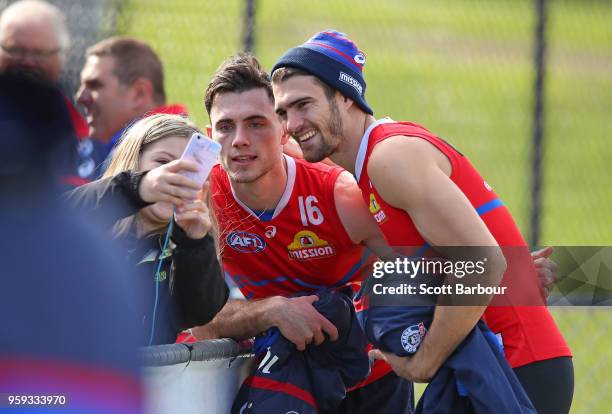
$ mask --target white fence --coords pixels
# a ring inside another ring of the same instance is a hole
[[[216,414],[229,413],[235,395],[252,366],[253,360],[250,350],[229,339],[221,339],[188,344],[174,344],[148,347],[143,349],[143,383],[145,391],[145,409],[147,414]]]

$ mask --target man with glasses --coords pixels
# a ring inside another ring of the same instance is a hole
[[[0,16],[0,73],[11,73],[35,78],[41,81],[57,86],[65,66],[70,39],[64,16],[58,8],[46,2],[38,0],[21,0],[12,4],[5,9]],[[70,186],[84,184],[91,173],[95,164],[91,156],[93,145],[90,140],[81,140],[79,144],[79,155],[78,166],[71,167],[63,176],[63,181]],[[87,137],[88,129],[87,124],[68,98],[64,96],[67,110],[70,116],[76,135],[80,138]]]
[[[54,6],[45,2],[36,0],[23,0],[14,3],[5,9],[0,18],[0,72],[26,72],[37,76],[52,83],[58,83],[64,68],[70,39],[63,14]]]

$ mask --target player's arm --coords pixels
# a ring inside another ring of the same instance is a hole
[[[320,344],[328,337],[332,340],[338,339],[338,332],[335,326],[318,312],[312,304],[319,298],[315,295],[291,298],[276,296],[264,299],[251,301],[243,300],[229,300],[222,309],[209,324],[201,328],[196,328],[193,332],[197,339],[221,338],[225,337],[237,339],[244,339],[253,337],[273,327],[277,327],[283,336],[295,344],[298,350],[304,350],[309,343]],[[199,336],[197,332],[204,332],[206,337]]]
[[[388,203],[407,212],[422,236],[433,246],[499,246],[466,197],[450,178],[451,162],[438,150],[426,141],[418,138],[392,137],[376,145],[368,164],[368,173],[371,181],[381,196]],[[442,364],[476,324],[487,306],[436,306],[430,329],[413,358],[404,358],[388,355],[389,361],[399,374],[417,382],[430,379]],[[489,286],[498,285],[506,268],[506,264],[501,248],[487,250]],[[374,356],[381,357],[381,353],[376,351]]]
[[[195,335],[199,339],[222,338],[226,337],[239,340],[250,338],[257,335],[274,326],[274,322],[271,317],[274,315],[274,309],[279,306],[280,297],[271,297],[265,299],[252,301],[229,299],[221,310],[205,328],[200,330],[207,333],[209,337],[205,338]]]
[[[353,176],[345,170],[338,177],[334,186],[334,200],[337,213],[344,228],[352,241],[356,244],[364,244],[374,252],[378,257],[383,258],[392,257],[392,251],[386,242],[378,226],[372,217],[367,207],[363,201],[361,192]]]
[[[113,176],[97,180],[70,191],[66,196],[70,203],[82,210],[86,210],[100,216],[98,212],[103,211],[104,224],[110,227],[118,220],[134,214],[148,205],[160,201],[166,201],[177,204],[195,199],[199,187],[196,183],[180,174],[179,171],[197,171],[197,165],[185,160],[176,160],[145,172],[124,171]]]

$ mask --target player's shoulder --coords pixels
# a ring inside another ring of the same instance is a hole
[[[423,150],[433,145],[427,141],[436,137],[427,129],[421,125],[410,122],[386,122],[378,125],[371,131],[369,149],[371,156],[377,153],[388,152],[390,156],[398,155],[396,151],[402,152],[408,150],[408,153],[401,154],[403,156],[410,156],[418,158],[420,149]]]
[[[300,159],[296,159],[296,183],[302,188],[306,188],[310,191],[314,191],[323,194],[332,194],[339,175],[344,171],[341,167],[328,165],[323,163],[311,163]]]
[[[313,163],[307,161],[302,159],[295,159],[296,167],[296,173],[309,176],[314,178],[318,177],[323,178],[329,177],[331,175],[336,176],[345,170],[338,166],[332,166],[321,162]]]
[[[221,164],[215,164],[210,171],[210,180],[211,182],[216,181],[223,179],[223,177],[227,175],[225,171],[221,166]]]
[[[371,151],[368,161],[368,170],[376,165],[386,170],[389,165],[402,165],[402,168],[410,169],[413,166],[426,164],[435,160],[441,150],[433,143],[417,135],[409,135],[398,133],[386,136],[385,139],[376,142]]]
[[[391,135],[378,142],[372,147],[365,166],[365,170],[370,177],[379,175],[376,173],[383,173],[388,174],[389,169],[401,168],[402,171],[407,171],[408,168],[411,168],[414,162],[419,162],[415,158],[418,154],[413,149],[413,144],[416,140],[411,140],[404,136],[400,135]]]
[[[393,135],[377,144],[372,150],[365,169],[370,183],[374,185],[383,197],[392,200],[396,196],[419,191],[430,188],[425,177],[430,177],[432,172],[437,171],[444,162],[441,158],[446,157],[440,151],[427,140],[416,137],[400,135]]]
[[[371,133],[374,135],[400,135],[409,136],[413,134],[433,134],[425,127],[417,123],[413,122],[403,121],[405,122],[397,122],[393,121],[391,122],[382,122],[375,126]]]
[[[222,168],[221,164],[217,163],[212,167],[211,172],[209,178],[211,185],[214,189],[221,187],[224,187],[229,184],[229,179],[226,171]]]
[[[222,168],[222,167],[220,163],[217,163],[213,165],[211,172],[211,174],[215,173],[216,174],[220,174],[218,173],[226,171]]]

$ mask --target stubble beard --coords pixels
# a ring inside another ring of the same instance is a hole
[[[333,154],[337,149],[339,144],[342,140],[343,123],[335,100],[331,99],[329,100],[330,110],[330,115],[325,124],[325,134],[319,127],[318,131],[321,137],[319,146],[308,152],[304,152],[304,158],[309,162],[318,162],[323,160]]]
[[[232,181],[238,184],[249,184],[253,183],[257,181],[267,174],[272,168],[268,168],[268,169],[257,172],[253,175],[246,171],[240,171],[229,174]],[[246,172],[246,174],[242,173]]]

